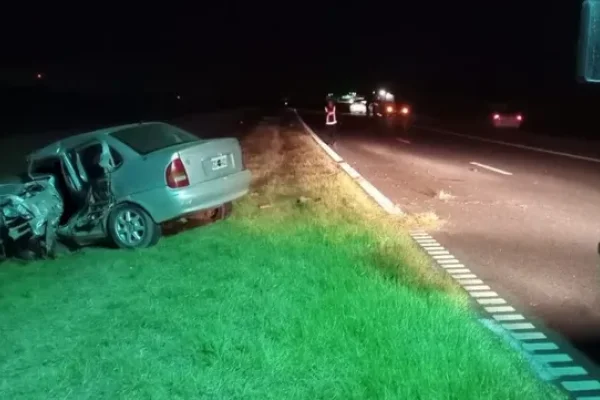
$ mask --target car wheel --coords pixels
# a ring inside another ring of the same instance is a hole
[[[121,248],[130,249],[151,247],[157,243],[161,236],[161,229],[160,225],[156,223],[144,209],[136,205],[128,203],[124,203],[116,207],[111,213],[108,220],[108,230],[110,238],[117,247]]]

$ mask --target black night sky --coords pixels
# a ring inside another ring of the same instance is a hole
[[[578,1],[529,2],[509,0],[500,2],[397,2],[325,3],[311,6],[307,3],[271,4],[229,3],[184,7],[163,3],[156,10],[148,6],[127,9],[123,6],[58,9],[53,5],[43,9],[14,11],[14,17],[3,23],[2,83],[14,85],[32,84],[36,71],[46,72],[48,86],[78,91],[139,92],[174,92],[209,96],[224,92],[248,97],[257,92],[276,94],[368,88],[383,83],[430,96],[445,94],[483,98],[497,96],[522,97],[560,97],[577,86],[575,78],[575,55],[580,5]]]

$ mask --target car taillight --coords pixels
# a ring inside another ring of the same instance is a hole
[[[388,113],[392,113],[393,111],[393,107],[391,106],[387,106],[386,110]]]
[[[518,121],[522,121],[522,116],[521,115],[517,115],[517,117],[516,117]]]
[[[404,106],[401,110],[401,113],[406,115],[407,114],[409,113],[409,108],[405,106],[405,108]]]
[[[167,185],[171,188],[179,188],[189,186],[190,184],[186,170],[182,161],[180,158],[175,158],[167,167],[166,173],[166,177]]]
[[[493,117],[494,120],[496,120],[500,119],[500,115],[498,114],[494,114]]]

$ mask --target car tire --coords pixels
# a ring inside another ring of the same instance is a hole
[[[109,216],[107,228],[110,239],[116,247],[123,249],[132,249],[145,248],[153,246],[158,242],[162,234],[161,228],[144,209],[137,205],[130,203],[124,203],[115,207]]]

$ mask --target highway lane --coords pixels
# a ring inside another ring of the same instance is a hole
[[[599,275],[597,245],[600,240],[600,164],[445,134],[434,130],[416,128],[405,134],[387,129],[375,127],[363,117],[342,117],[337,152],[398,205],[409,212],[435,211],[446,223],[433,235],[497,292],[524,308],[529,314],[541,318],[547,326],[560,332],[576,346],[595,359],[599,358],[592,348],[599,345],[600,329]],[[303,115],[306,122],[326,139],[323,132],[322,116]],[[530,139],[529,145],[537,144]]]

